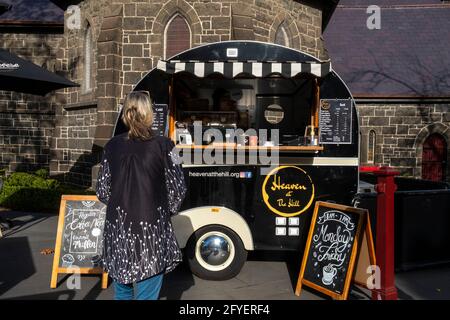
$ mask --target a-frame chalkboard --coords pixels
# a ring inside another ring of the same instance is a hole
[[[99,263],[102,252],[103,234],[103,229],[106,213],[106,206],[97,199],[96,195],[63,195],[61,200],[57,231],[54,257],[50,288],[56,288],[58,274],[68,274],[72,273],[89,274],[102,274],[102,288],[107,288],[108,274],[104,272]]]
[[[334,299],[341,300],[346,300],[352,280],[362,285],[361,276],[354,277],[355,265],[357,261],[365,271],[369,265],[375,265],[375,256],[373,242],[370,227],[369,216],[367,210],[332,203],[320,202],[316,203],[299,275],[295,293],[299,296],[303,285],[310,287],[330,296]],[[361,262],[361,258],[366,259]]]

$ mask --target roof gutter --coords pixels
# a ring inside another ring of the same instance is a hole
[[[0,20],[0,28],[1,32],[6,33],[16,33],[14,32],[20,33],[24,32],[37,33],[41,32],[48,33],[64,33],[64,22],[50,22],[30,20],[23,20],[19,21],[15,20]]]
[[[380,97],[374,98],[376,97],[360,97],[354,96],[355,102],[361,104],[390,104],[394,103],[419,104],[446,104],[450,103],[450,97]]]

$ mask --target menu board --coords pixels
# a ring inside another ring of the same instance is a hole
[[[152,126],[152,129],[155,134],[162,136],[167,136],[168,134],[168,105],[166,104],[154,104],[153,107],[154,118]]]
[[[361,231],[367,215],[366,210],[325,202],[317,202],[315,208],[304,256],[302,267],[299,278],[298,287],[303,283],[337,299],[346,299],[353,275],[354,265],[361,241]]]
[[[352,99],[321,99],[320,103],[319,118],[319,144],[352,144]]]
[[[82,273],[103,273],[101,266],[101,261],[103,237],[103,232],[106,214],[106,206],[98,200],[96,196],[88,196],[67,195],[62,196],[56,241],[51,285],[52,289],[56,287],[57,273],[73,273],[79,271]]]

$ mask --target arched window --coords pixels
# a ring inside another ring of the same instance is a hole
[[[286,30],[283,25],[280,25],[275,35],[275,44],[283,45],[288,47],[289,45],[289,38],[287,33]]]
[[[433,133],[426,139],[423,145],[422,162],[422,178],[427,180],[438,181],[445,181],[446,177],[447,149],[447,143],[444,137],[437,133]]]
[[[184,18],[180,15],[176,13],[168,23],[166,27],[164,39],[165,39],[165,54],[164,58],[169,58],[181,52],[191,48],[191,32],[189,26]]]
[[[83,73],[84,79],[84,92],[88,92],[92,90],[92,35],[92,29],[90,25],[88,23],[86,30],[84,42],[84,75]]]
[[[372,130],[369,132],[368,141],[368,147],[367,162],[370,163],[374,163],[375,152],[376,142],[376,134],[374,130]]]

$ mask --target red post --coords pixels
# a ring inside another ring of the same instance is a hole
[[[372,290],[372,299],[377,300],[397,300],[397,290],[395,286],[394,255],[394,194],[397,188],[394,177],[400,173],[388,167],[382,167],[373,172],[377,177],[377,185],[375,186],[377,193],[377,211],[376,234],[376,259],[381,272],[380,278],[381,282],[380,288]]]

